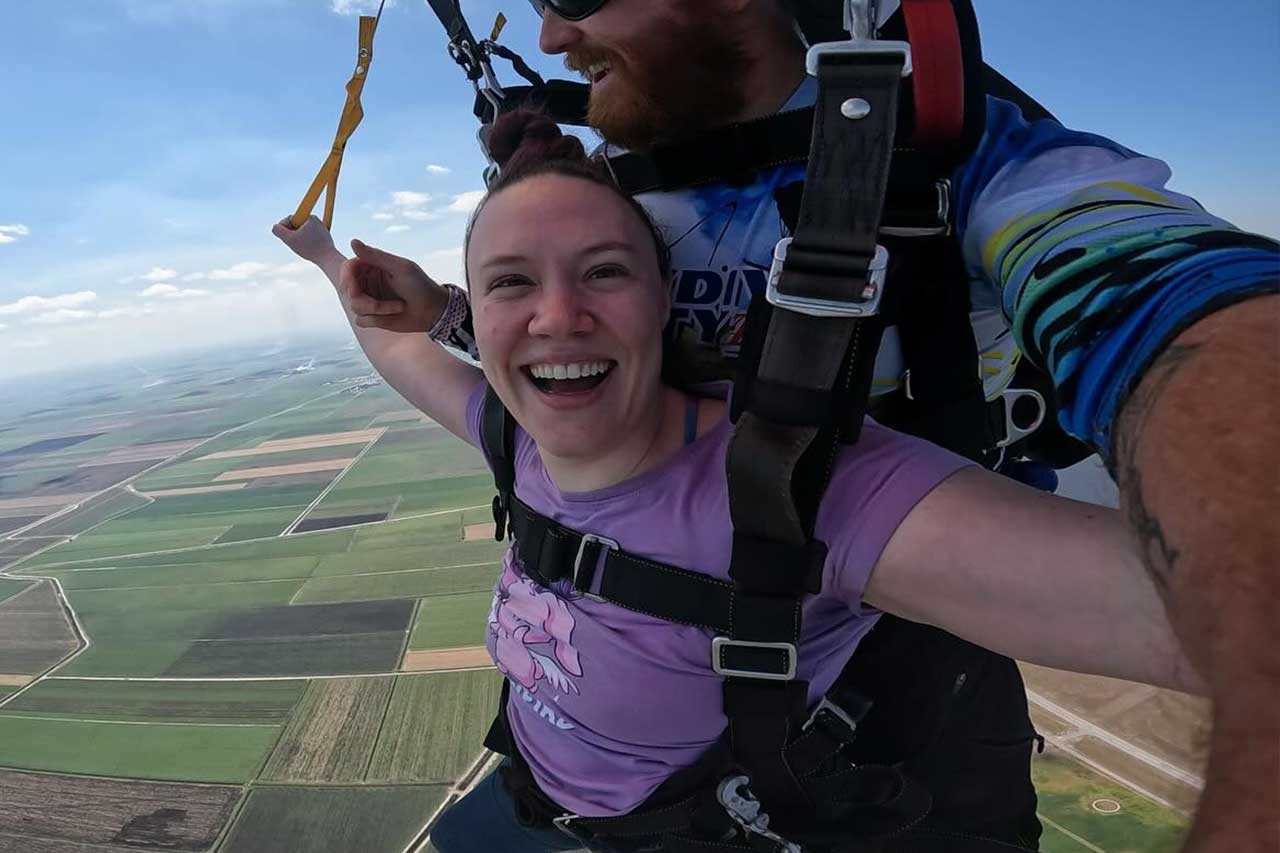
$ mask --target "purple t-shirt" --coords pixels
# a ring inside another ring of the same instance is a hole
[[[562,595],[537,585],[523,574],[517,557],[508,548],[489,619],[488,650],[511,684],[508,714],[513,735],[541,789],[565,809],[584,816],[609,816],[631,811],[675,771],[692,765],[721,735],[727,724],[722,708],[722,680],[711,667],[711,630],[672,623],[574,594]],[[860,602],[870,573],[895,529],[924,494],[968,462],[931,444],[890,431],[868,420],[858,444],[840,454],[816,522],[816,536],[829,545],[820,594],[804,597],[797,678],[808,680],[811,705],[825,694],[879,614]],[[731,529],[724,462],[730,433],[728,417],[658,467],[620,483],[590,492],[561,492],[551,480],[529,435],[516,429],[516,492],[531,508],[567,526],[613,539],[626,551],[728,581]],[[467,414],[470,441],[478,446],[484,384],[470,398]]]

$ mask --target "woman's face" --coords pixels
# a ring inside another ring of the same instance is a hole
[[[669,290],[660,273],[648,226],[612,191],[586,180],[556,175],[542,175],[519,182],[488,199],[474,224],[466,259],[477,341],[486,378],[510,411],[542,450],[560,458],[593,459],[620,445],[639,430],[651,428],[659,398],[662,350],[661,333],[669,312]]]

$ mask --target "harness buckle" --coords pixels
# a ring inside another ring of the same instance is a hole
[[[794,644],[787,642],[768,642],[737,640],[722,635],[712,638],[712,669],[721,676],[765,680],[788,681],[795,679],[798,654]],[[749,650],[785,651],[787,658],[785,668],[781,671],[760,670],[726,666],[722,660],[723,650],[735,648]]]
[[[853,38],[849,40],[818,43],[808,48],[806,55],[806,70],[809,75],[816,77],[822,57],[830,55],[864,55],[868,56],[885,55],[901,56],[903,63],[901,77],[906,78],[912,75],[913,71],[912,53],[910,43],[903,41]]]
[[[1005,448],[1034,433],[1042,424],[1046,416],[1047,408],[1044,397],[1037,390],[1008,388],[1001,395],[1001,400],[1005,424],[1005,436],[997,442],[996,447]],[[1014,408],[1022,399],[1031,399],[1036,407],[1036,415],[1029,426],[1022,426],[1015,419]]]
[[[867,279],[859,299],[836,300],[786,295],[777,290],[792,237],[780,239],[775,247],[766,290],[766,301],[777,307],[816,317],[857,318],[877,315],[884,292],[889,259],[888,250],[877,244],[875,253],[867,272]]]
[[[742,827],[745,832],[759,836],[775,843],[777,853],[803,853],[800,846],[783,838],[768,829],[769,816],[761,810],[761,804],[754,796],[748,787],[750,780],[745,774],[726,778],[717,786],[717,799],[732,819]]]
[[[848,729],[848,736],[840,738],[843,742],[851,742],[858,727],[857,721],[844,709],[824,696],[815,707],[807,720],[802,727],[803,732],[812,728],[822,714],[828,714],[834,717]]]
[[[571,826],[571,822],[580,818],[580,815],[569,813],[552,819],[553,826],[570,837],[578,841],[583,842],[587,840],[583,835],[577,831]]]
[[[588,544],[594,543],[600,547],[605,554],[610,550],[621,550],[618,542],[609,538],[589,533],[583,534],[574,560],[572,581],[574,589],[592,600],[603,601],[601,597],[589,591],[597,563],[591,564],[591,576],[587,578],[585,583],[582,582],[583,560]],[[601,556],[597,555],[597,562]]]

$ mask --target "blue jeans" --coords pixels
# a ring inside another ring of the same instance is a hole
[[[441,815],[430,835],[431,845],[440,853],[546,853],[553,851],[574,851],[583,849],[579,842],[553,826],[541,829],[522,826],[517,820],[512,798],[495,770],[482,780],[474,789]]]

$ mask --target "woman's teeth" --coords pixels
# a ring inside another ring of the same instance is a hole
[[[606,373],[612,368],[612,363],[607,361],[591,361],[589,362],[553,364],[547,363],[531,365],[529,369],[532,376],[537,379],[573,379],[584,378]]]

